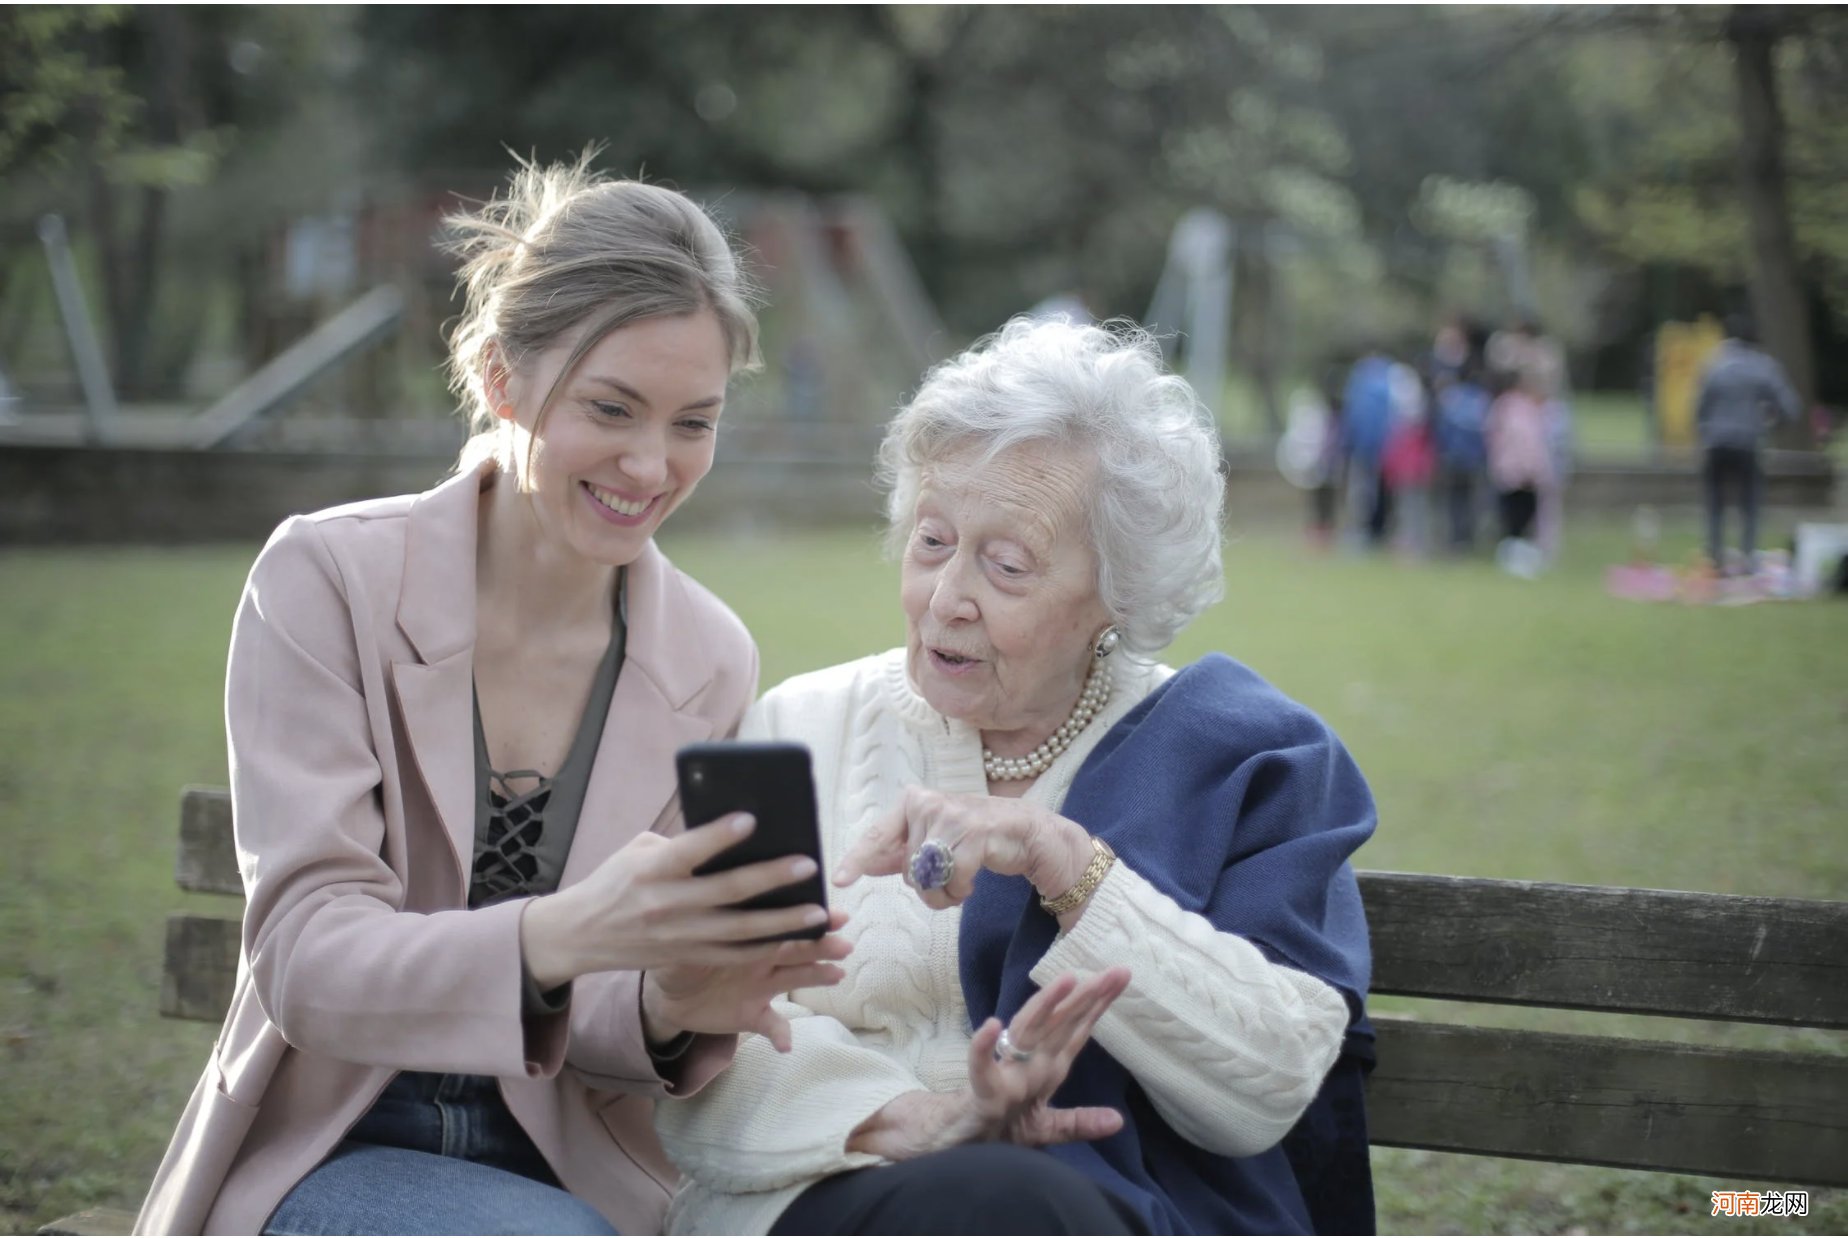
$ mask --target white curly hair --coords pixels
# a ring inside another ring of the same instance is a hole
[[[1094,460],[1096,486],[1085,507],[1095,560],[1097,592],[1131,656],[1148,661],[1164,650],[1184,627],[1225,594],[1220,550],[1224,489],[1219,441],[1209,416],[1183,378],[1165,371],[1159,345],[1146,331],[1125,322],[1094,326],[1018,317],[958,356],[932,368],[916,395],[892,420],[879,452],[879,478],[888,491],[888,548],[896,554],[910,538],[922,479],[935,463],[975,450],[982,463],[1024,443],[1056,443],[1077,449]]]

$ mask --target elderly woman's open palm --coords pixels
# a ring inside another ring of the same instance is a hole
[[[871,1117],[851,1138],[849,1148],[900,1162],[968,1142],[999,1141],[1033,1147],[1106,1138],[1122,1128],[1122,1115],[1107,1107],[1056,1108],[1050,1103],[1101,1016],[1129,985],[1130,969],[1119,966],[1083,980],[1063,975],[1029,999],[1006,1028],[993,1017],[975,1030],[968,1052],[969,1089],[951,1093],[916,1091],[899,1096]]]

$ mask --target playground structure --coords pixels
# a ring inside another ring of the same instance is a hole
[[[1203,207],[1188,211],[1177,223],[1171,235],[1167,260],[1146,317],[1146,326],[1160,338],[1171,365],[1184,374],[1215,420],[1221,417],[1235,280],[1232,259],[1238,236],[1236,228],[1221,212]]]
[[[440,356],[436,325],[446,315],[453,264],[439,247],[446,199],[428,194],[347,216],[299,220],[270,245],[268,288],[252,328],[265,359],[232,388],[196,414],[168,409],[152,414],[119,408],[61,219],[47,215],[40,227],[62,324],[83,396],[82,415],[37,412],[23,399],[14,440],[208,450],[305,447],[336,451],[372,450],[385,438],[378,423],[427,419],[428,410],[405,409],[387,382],[361,382],[332,393],[336,414],[284,419],[313,392],[329,393],[333,376],[357,362],[378,361],[380,346],[406,332],[426,369]],[[754,454],[768,435],[805,454],[834,454],[834,431],[880,425],[919,374],[949,350],[949,339],[906,253],[879,207],[862,198],[816,199],[784,193],[720,197],[712,206],[746,245],[755,282],[767,293],[763,322],[764,371],[739,380],[732,420]],[[450,451],[451,432],[401,437],[411,445]],[[304,430],[298,421],[321,421],[319,430]]]
[[[755,277],[769,298],[762,319],[763,372],[739,381],[719,443],[721,459],[852,460],[867,466],[884,425],[924,371],[955,349],[917,272],[883,212],[866,198],[817,200],[789,193],[721,200],[714,207],[746,243]]]
[[[454,461],[464,430],[453,413],[392,405],[392,369],[435,368],[453,265],[437,244],[450,199],[430,194],[344,220],[304,220],[272,245],[272,283],[280,289],[254,329],[276,352],[201,410],[118,407],[60,221],[47,220],[43,231],[63,323],[84,398],[82,411],[36,409],[27,400],[0,428],[0,541],[166,541],[263,536],[287,514],[359,498],[426,488]],[[712,498],[692,510],[715,522],[876,520],[870,465],[883,426],[925,369],[953,345],[892,227],[875,204],[854,197],[820,200],[781,193],[725,196],[711,206],[744,245],[753,280],[764,293],[761,370],[735,381],[715,466],[701,490]],[[137,495],[132,512],[112,496]],[[298,336],[283,346],[289,322]]]
[[[432,378],[439,356],[438,325],[449,311],[453,264],[439,247],[442,218],[457,199],[431,192],[341,218],[298,221],[271,245],[271,294],[247,326],[268,358],[204,408],[149,410],[116,406],[60,222],[48,220],[42,234],[85,404],[82,412],[0,406],[0,541],[159,541],[260,537],[291,512],[428,487],[448,471],[463,431]],[[709,205],[746,247],[753,277],[765,296],[761,371],[735,382],[713,471],[683,521],[739,526],[761,523],[872,523],[880,513],[870,469],[882,428],[926,368],[956,348],[887,218],[868,199],[739,193],[713,197]],[[1280,238],[1270,232],[1244,237],[1218,213],[1198,208],[1180,219],[1147,321],[1210,407],[1225,393],[1240,253],[1270,260]],[[1698,501],[1690,463],[1674,458],[1668,463],[1581,465],[1574,481],[1574,508],[1628,510],[1638,502],[1670,507]],[[1226,443],[1231,521],[1296,518],[1301,499],[1277,474],[1269,445]],[[1693,382],[1716,327],[1665,328],[1657,400],[1664,427],[1690,425]],[[1766,502],[1824,513],[1833,506],[1833,471],[1814,453],[1768,453]],[[406,371],[422,371],[428,408],[402,398]]]

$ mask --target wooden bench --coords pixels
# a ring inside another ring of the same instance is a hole
[[[1379,1064],[1368,1080],[1368,1120],[1374,1145],[1719,1176],[1748,1189],[1763,1182],[1812,1188],[1848,1186],[1848,1056],[1703,1047],[1612,1036],[1497,1029],[1376,1016]],[[1848,903],[1362,871],[1360,881],[1372,938],[1374,994],[1848,1031]],[[229,1006],[238,965],[240,924],[237,918],[177,913],[168,916],[160,1011],[168,1017],[219,1022]],[[190,787],[182,795],[176,882],[188,891],[241,897],[228,792]],[[40,1233],[118,1232],[133,1216],[112,1213],[104,1229],[46,1226]]]

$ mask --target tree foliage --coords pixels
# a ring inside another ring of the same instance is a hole
[[[139,111],[140,101],[126,88],[121,67],[94,62],[82,46],[123,20],[125,9],[120,6],[73,6],[21,5],[0,9],[0,176],[14,176],[38,164],[68,165],[73,153],[85,145],[111,149]]]
[[[415,192],[488,193],[517,153],[555,160],[600,142],[605,166],[703,191],[787,188],[814,195],[869,194],[891,215],[949,325],[966,337],[1054,291],[1082,287],[1101,311],[1138,315],[1147,307],[1173,223],[1188,207],[1211,204],[1235,220],[1241,239],[1237,328],[1248,364],[1304,364],[1360,329],[1418,333],[1443,309],[1499,316],[1511,307],[1493,246],[1518,235],[1544,315],[1583,350],[1641,335],[1651,312],[1639,289],[1663,269],[1695,273],[1699,287],[1741,288],[1758,262],[1740,190],[1740,121],[1722,7],[940,6],[182,8],[22,6],[0,12],[0,171],[13,189],[0,217],[62,204],[121,273],[107,300],[119,360],[170,371],[151,338],[176,329],[158,273],[220,247],[248,266],[281,222],[344,202]],[[1848,19],[1828,9],[1778,11],[1777,73],[1789,215],[1802,277],[1838,313],[1848,313]]]

